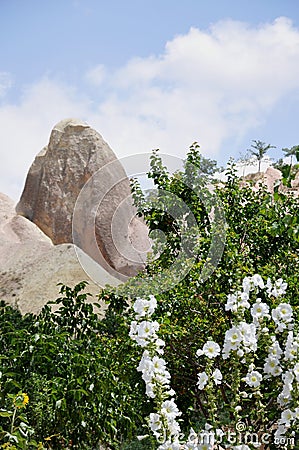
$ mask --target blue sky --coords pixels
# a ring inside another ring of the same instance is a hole
[[[192,0],[179,1],[161,0],[98,1],[94,0],[0,0],[0,190],[17,200],[21,193],[27,171],[35,156],[48,141],[51,130],[56,123],[67,117],[81,118],[97,129],[119,157],[158,148],[163,152],[183,158],[190,144],[195,140],[200,143],[204,155],[218,160],[223,166],[230,156],[239,157],[250,145],[255,138],[277,146],[270,156],[280,157],[282,148],[299,144],[299,2],[295,0],[210,1]]]

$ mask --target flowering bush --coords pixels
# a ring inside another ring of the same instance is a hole
[[[151,295],[148,300],[138,298],[133,305],[134,315],[129,335],[144,350],[137,370],[141,372],[145,383],[147,396],[154,399],[156,411],[150,414],[148,424],[159,445],[157,450],[200,449],[221,448],[220,444],[235,450],[244,450],[258,447],[269,448],[273,445],[282,448],[291,448],[295,434],[299,429],[299,366],[298,349],[299,345],[298,326],[294,320],[293,307],[283,298],[288,285],[280,279],[273,282],[269,279],[265,282],[259,274],[244,278],[241,289],[228,295],[225,307],[226,312],[230,316],[231,326],[225,333],[222,347],[216,342],[209,340],[196,352],[199,367],[205,368],[198,373],[198,390],[202,392],[202,410],[206,415],[204,428],[195,432],[192,427],[187,440],[182,439],[179,418],[181,414],[174,400],[175,392],[170,386],[171,378],[166,362],[161,356],[164,352],[165,343],[158,335],[159,323],[151,318],[157,306],[156,299]]]

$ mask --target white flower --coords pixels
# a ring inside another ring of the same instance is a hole
[[[197,386],[198,386],[200,390],[204,389],[204,387],[207,383],[208,381],[208,377],[206,373],[207,372],[202,372],[198,374],[198,379]]]
[[[151,398],[155,398],[155,394],[156,395],[154,391],[155,385],[152,383],[146,383],[146,395]]]
[[[173,399],[169,400],[167,400],[162,403],[161,410],[161,414],[169,420],[170,419],[175,419],[176,417],[181,415],[181,413],[178,409],[178,408]]]
[[[278,403],[281,407],[286,406],[287,406],[290,401],[292,398],[291,394],[287,395],[283,392],[278,395],[277,400]]]
[[[291,390],[292,392],[293,388],[292,384],[294,379],[294,375],[292,371],[289,370],[282,374],[282,378],[284,383],[282,392],[278,395],[277,400],[280,406],[286,406],[292,399]]]
[[[150,296],[150,300],[140,299],[142,298],[137,298],[133,306],[133,308],[136,314],[137,319],[147,316],[151,316],[156,308],[157,304],[156,300],[154,296]]]
[[[153,382],[157,382],[163,385],[168,385],[170,384],[170,380],[171,376],[169,372],[166,370],[160,373],[155,373],[152,380]]]
[[[289,409],[287,409],[281,413],[281,419],[279,421],[280,424],[285,424],[286,426],[290,426],[290,422],[295,418],[295,414]]]
[[[252,278],[250,277],[245,277],[243,280],[242,285],[244,292],[250,293],[249,292],[254,289],[254,284]]]
[[[176,420],[170,419],[167,424],[171,435],[173,436],[177,436],[180,432],[180,426],[178,422]]]
[[[280,320],[285,321],[283,322],[288,322],[292,320],[292,315],[293,313],[291,305],[287,303],[280,303],[272,312],[273,319]]]
[[[296,381],[299,381],[299,363],[296,363],[294,367],[293,366],[293,371],[295,375],[296,379]]]
[[[161,340],[163,339],[157,338],[159,339],[156,339],[154,343],[156,351],[159,354],[163,354],[164,352],[163,348],[165,345],[165,341]]]
[[[284,386],[286,386],[290,389],[288,390],[292,390],[292,384],[294,379],[294,375],[292,371],[288,370],[282,376],[282,378],[284,382]]]
[[[272,317],[275,324],[277,326],[276,331],[282,332],[285,328],[286,330],[286,324],[291,324],[291,323],[293,319],[292,315],[293,313],[292,306],[287,303],[282,303],[278,305],[278,307],[272,310]]]
[[[287,283],[282,280],[281,278],[275,281],[273,286],[269,277],[266,284],[267,292],[270,296],[274,296],[276,298],[285,294],[287,287]]]
[[[252,281],[255,287],[258,287],[262,289],[265,287],[264,282],[262,278],[259,274],[254,274],[252,277]]]
[[[237,296],[234,294],[229,294],[227,297],[227,302],[225,306],[225,310],[228,311],[230,310],[234,312],[237,311]]]
[[[157,356],[154,356],[152,360],[153,366],[153,368],[155,372],[162,372],[166,370],[166,364],[165,360]]]
[[[268,305],[265,303],[261,302],[257,302],[253,304],[250,311],[251,311],[252,318],[256,320],[263,319],[264,317],[268,317],[269,309]]]
[[[162,424],[161,417],[159,414],[155,413],[151,413],[149,417],[149,425],[155,436],[158,437],[160,436],[160,433],[156,432],[162,428]]]
[[[285,350],[285,359],[288,360],[292,360],[296,358],[297,356],[299,343],[298,345],[298,339],[294,339],[293,333],[291,330],[288,334]]]
[[[136,339],[137,331],[137,325],[138,325],[137,321],[132,321],[130,327],[129,335],[131,339],[135,340]]]
[[[278,341],[276,340],[275,340],[270,348],[269,349],[269,353],[268,351],[269,357],[280,359],[280,358],[282,354],[283,353]]]
[[[256,328],[256,327],[253,323],[249,324],[245,322],[241,322],[239,325],[239,329],[241,333],[244,346],[245,346],[245,351],[256,351],[257,347]]]
[[[279,365],[279,361],[277,358],[269,357],[266,360],[265,364],[263,369],[265,373],[271,374],[273,376],[279,376],[282,372],[282,370],[280,366]]]
[[[254,371],[249,372],[246,377],[244,381],[251,387],[257,387],[259,386],[262,379],[262,375],[257,371],[252,370]]]
[[[238,296],[239,298],[238,303],[238,307],[241,308],[246,309],[250,307],[250,304],[248,300],[249,300],[249,296],[247,292],[238,292]]]
[[[150,340],[152,340],[156,338],[157,337],[156,332],[159,328],[159,323],[155,321],[154,322],[148,321],[143,321],[136,325],[137,334],[138,335],[133,338],[136,340],[137,344],[143,347],[147,346]]]
[[[232,328],[226,331],[225,336],[225,341],[229,342],[231,344],[238,344],[241,342],[242,338],[242,336],[240,330],[235,326],[232,327]]]
[[[212,375],[212,377],[216,385],[221,384],[223,376],[222,375],[221,371],[219,369],[215,369],[215,370]]]
[[[138,337],[147,339],[156,333],[156,332],[159,328],[159,323],[155,321],[154,322],[148,321],[141,321],[137,326]]]
[[[240,344],[242,340],[242,335],[239,329],[235,326],[232,327],[232,328],[226,331],[225,335],[225,339],[223,349],[223,359],[227,359],[231,350],[238,350]]]
[[[146,383],[151,381],[151,380],[153,376],[154,368],[153,363],[151,359],[147,350],[145,350],[143,354],[140,362],[137,368],[137,370],[142,372],[142,377]]]
[[[274,289],[273,289],[272,294],[275,298],[276,297],[284,295],[287,289],[287,285],[288,286],[286,282],[285,283],[281,277],[280,279],[276,280],[275,283]]]
[[[204,355],[211,359],[217,357],[220,353],[220,347],[216,342],[212,341],[207,341],[204,345],[202,351]]]

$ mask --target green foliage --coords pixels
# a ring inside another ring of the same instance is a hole
[[[92,450],[102,445],[113,450],[139,450],[156,448],[151,440],[137,441],[135,435],[144,433],[145,419],[151,411],[152,404],[144,396],[144,383],[136,369],[139,362],[139,353],[128,336],[130,317],[129,305],[134,297],[155,292],[158,303],[154,318],[161,322],[160,333],[166,343],[165,355],[172,378],[172,386],[178,394],[177,404],[183,412],[182,428],[186,430],[191,422],[200,425],[208,414],[204,394],[196,387],[198,371],[202,369],[194,353],[209,339],[221,343],[231,319],[224,309],[227,293],[237,288],[239,282],[244,276],[258,273],[264,278],[282,278],[288,282],[287,294],[298,317],[299,260],[298,255],[299,229],[298,200],[290,194],[282,193],[277,185],[273,196],[262,188],[257,192],[237,178],[234,164],[229,165],[226,183],[214,182],[209,174],[215,169],[210,166],[206,167],[198,145],[194,142],[186,158],[184,170],[171,174],[163,164],[158,151],[153,151],[149,175],[158,191],[145,196],[136,181],[132,182],[133,196],[137,209],[144,217],[151,231],[160,230],[164,233],[164,243],[157,241],[159,256],[147,265],[146,270],[117,289],[107,288],[98,297],[109,305],[103,320],[97,315],[85,292],[87,283],[83,282],[72,288],[61,285],[59,298],[54,302],[47,304],[38,315],[29,314],[22,316],[18,311],[0,302],[0,396],[2,413],[0,417],[0,444],[8,444],[14,410],[11,398],[25,391],[29,397],[29,404],[14,419],[13,433],[19,441],[10,443],[18,449],[23,448],[57,449],[67,448]],[[223,229],[226,233],[223,255],[209,277],[203,282],[202,273],[212,243],[221,250],[224,239]],[[175,265],[178,272],[182,231],[187,238],[187,259],[181,261],[182,269],[191,262],[186,275],[178,282],[168,283]],[[27,437],[21,436],[20,425],[22,421],[31,430]],[[289,174],[285,173],[283,183],[290,183]],[[211,221],[211,215],[218,220]],[[179,218],[183,212],[184,220]]]
[[[114,327],[108,316],[103,323],[93,311],[93,306],[86,302],[87,294],[81,293],[87,284],[83,282],[72,289],[62,285],[60,291],[61,297],[54,302],[56,309],[53,313],[49,304],[45,306],[39,315],[22,315],[17,311],[1,303],[0,315],[1,402],[10,412],[11,406],[10,395],[14,395],[21,389],[29,394],[29,403],[26,409],[26,417],[21,420],[29,424],[34,431],[35,442],[43,442],[46,448],[56,449],[67,448],[87,449],[98,448],[99,442],[117,450],[123,442],[131,437],[141,422],[141,412],[145,401],[142,393],[142,387],[135,371],[137,360],[126,335],[124,340],[121,332],[115,333]],[[4,426],[8,419],[2,416],[0,420],[0,426]],[[19,440],[18,448],[23,448]]]
[[[224,331],[229,324],[229,316],[224,310],[226,295],[238,286],[239,281],[247,275],[258,273],[264,278],[282,278],[288,282],[288,298],[294,306],[298,318],[299,296],[298,288],[299,261],[298,254],[299,232],[298,200],[290,194],[281,193],[277,187],[273,195],[261,187],[257,193],[249,184],[244,185],[236,175],[235,167],[232,163],[227,170],[228,182],[215,184],[214,189],[224,209],[227,227],[225,246],[221,260],[210,277],[202,284],[201,273],[215,230],[210,224],[207,198],[209,198],[208,179],[202,177],[200,171],[194,170],[200,157],[198,148],[192,147],[187,157],[184,171],[170,175],[164,166],[156,150],[152,156],[149,176],[153,179],[158,190],[167,188],[169,193],[182,200],[190,209],[196,220],[199,233],[197,237],[197,258],[191,269],[181,282],[164,293],[161,285],[160,294],[156,295],[158,306],[154,318],[161,323],[160,331],[166,343],[165,355],[172,378],[172,386],[178,394],[177,404],[182,411],[185,427],[190,423],[203,421],[208,412],[203,395],[196,387],[198,371],[204,369],[198,365],[195,351],[208,339],[223,343]],[[151,230],[158,228],[163,230],[167,237],[161,256],[147,267],[147,273],[139,276],[137,280],[130,280],[122,290],[118,289],[125,296],[127,292],[133,295],[142,292],[142,280],[149,275],[153,278],[156,273],[170,269],[178,254],[180,239],[176,224],[170,221],[165,211],[147,207],[145,197],[142,205],[146,222]],[[145,295],[153,292],[144,292]]]

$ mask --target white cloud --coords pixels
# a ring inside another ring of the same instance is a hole
[[[294,27],[289,19],[281,17],[271,23],[253,27],[246,24],[229,20],[216,23],[207,30],[192,28],[187,34],[177,36],[166,44],[165,51],[160,55],[152,55],[147,58],[134,58],[124,66],[109,72],[103,65],[96,63],[94,67],[82,76],[82,80],[89,82],[93,89],[90,98],[77,95],[83,88],[78,86],[76,91],[49,80],[42,80],[27,90],[19,105],[0,105],[0,147],[5,163],[1,165],[0,190],[15,196],[20,184],[20,178],[24,179],[27,170],[36,153],[47,143],[50,131],[55,123],[67,116],[76,116],[87,121],[101,133],[119,157],[138,152],[150,152],[152,148],[160,147],[161,151],[183,157],[190,144],[195,140],[199,141],[205,154],[216,159],[226,140],[233,139],[237,143],[250,131],[267,121],[267,116],[275,110],[276,105],[299,90],[299,30]]]
[[[106,69],[104,65],[100,64],[95,67],[89,70],[86,74],[86,80],[91,84],[95,86],[100,86],[104,81],[106,77]]]
[[[0,72],[0,98],[4,96],[8,90],[12,85],[12,78],[10,74],[6,72]]]
[[[47,144],[51,130],[55,124],[63,118],[84,115],[86,110],[84,100],[76,98],[77,94],[70,89],[51,81],[44,79],[31,87],[25,90],[23,97],[18,105],[6,104],[0,105],[0,156],[1,160],[0,175],[0,191],[5,193],[17,201],[22,190],[27,172],[37,153]]]
[[[161,55],[147,58],[135,58],[111,75],[109,87],[110,93],[98,108],[94,123],[103,129],[111,144],[120,151],[148,151],[152,148],[160,147],[166,152],[182,155],[194,139],[200,142],[204,151],[216,158],[224,141],[233,137],[237,143],[249,131],[266,121],[267,116],[284,97],[299,89],[299,30],[294,27],[289,19],[281,17],[270,24],[252,27],[240,22],[230,21],[217,22],[207,32],[192,27],[187,34],[178,36],[166,44],[165,52]]]

